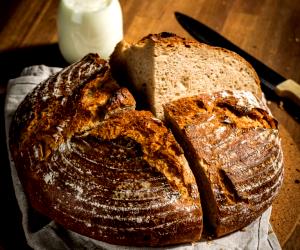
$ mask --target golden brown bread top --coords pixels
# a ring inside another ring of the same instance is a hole
[[[64,69],[36,87],[33,92],[29,94],[18,108],[15,115],[13,124],[10,129],[10,144],[18,147],[20,151],[31,141],[39,141],[39,148],[34,148],[36,154],[42,159],[46,159],[52,149],[55,149],[62,142],[74,134],[87,129],[93,126],[111,112],[124,108],[135,109],[135,100],[127,89],[121,89],[115,81],[110,76],[108,64],[97,56],[93,54],[90,54],[80,61]]]
[[[206,120],[199,114],[206,114],[210,115],[214,113],[220,120],[224,118],[223,122],[239,128],[249,128],[254,127],[277,128],[278,123],[266,110],[267,108],[264,103],[259,100],[249,92],[243,91],[223,91],[219,92],[215,92],[213,95],[205,94],[197,96],[185,98],[169,103],[165,105],[166,112],[171,116],[176,117],[176,121],[181,129],[187,124],[199,124],[199,122]]]
[[[180,147],[169,130],[148,111],[135,111],[135,101],[127,88],[120,88],[110,75],[109,67],[106,62],[91,54],[41,83],[21,104],[16,113],[10,129],[10,148],[15,165],[26,194],[32,206],[37,210],[67,228],[95,239],[122,245],[156,246],[195,241],[200,239],[202,228],[202,213],[197,185]]]
[[[249,92],[231,91],[222,91],[210,95],[206,94],[178,100],[165,105],[165,115],[186,145],[185,150],[190,151],[188,159],[194,159],[195,163],[193,169],[195,173],[200,171],[208,184],[205,186],[207,192],[212,192],[214,200],[204,200],[202,204],[215,204],[215,221],[210,221],[214,225],[216,234],[220,236],[241,228],[257,217],[270,205],[281,185],[283,173],[283,160],[276,120],[265,110],[265,106]],[[205,187],[198,187],[200,191]]]
[[[202,216],[199,195],[194,178],[189,168],[183,161],[181,151],[169,130],[148,112],[137,111],[120,112],[105,120],[91,130],[84,133],[75,135],[65,142],[61,143],[56,151],[52,152],[47,161],[36,162],[36,171],[27,170],[22,179],[23,184],[31,202],[36,209],[66,227],[84,235],[100,240],[123,245],[154,246],[196,241],[200,239],[202,227]]]
[[[142,145],[143,155],[143,159],[160,172],[166,177],[171,185],[178,189],[181,194],[182,198],[186,198],[188,203],[189,197],[197,197],[197,189],[192,186],[196,184],[193,176],[186,163],[179,158],[184,153],[175,140],[171,132],[165,127],[161,121],[153,117],[151,113],[147,111],[131,111],[124,113],[123,117],[117,116],[112,116],[107,121],[87,132],[90,136],[99,137],[105,140],[113,140],[120,136],[127,138],[129,138]]]

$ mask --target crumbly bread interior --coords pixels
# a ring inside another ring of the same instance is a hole
[[[124,41],[117,45],[116,49],[111,58],[111,62],[112,66],[121,67],[125,67],[129,76],[129,80],[135,87],[138,92],[142,93],[146,96],[151,109],[158,118],[163,118],[163,104],[183,97],[195,95],[204,92],[211,92],[225,90],[244,90],[249,91],[261,98],[261,93],[258,76],[249,63],[235,53],[221,48],[213,47],[182,38],[172,34],[166,33],[162,33],[157,35],[149,35],[136,44],[130,44]]]

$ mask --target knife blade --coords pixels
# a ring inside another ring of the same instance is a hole
[[[193,37],[197,40],[204,43],[208,44],[212,46],[216,46],[225,48],[235,52],[247,60],[254,68],[260,77],[262,89],[268,99],[275,101],[279,101],[284,100],[283,104],[286,110],[290,113],[298,120],[300,116],[300,85],[291,79],[287,79],[260,61],[249,54],[215,31],[204,24],[193,18],[179,12],[175,12],[175,16],[177,20],[186,31]]]

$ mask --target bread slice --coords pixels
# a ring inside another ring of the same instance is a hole
[[[18,107],[10,128],[10,151],[26,195],[32,207],[66,228],[91,238],[119,245],[158,246],[198,241],[202,231],[202,213],[199,194],[195,179],[188,165],[181,148],[168,128],[149,111],[136,111],[134,98],[126,88],[121,88],[111,77],[108,64],[96,55],[90,54],[78,62],[62,70],[37,86]]]
[[[215,236],[221,236],[237,230],[247,225],[260,215],[268,208],[278,192],[283,180],[283,157],[278,133],[277,122],[267,111],[263,103],[249,92],[239,91],[223,91],[210,94],[203,94],[193,97],[182,98],[165,105],[165,116],[178,140],[181,144],[196,178],[201,196],[201,202],[203,207],[205,224],[212,226]]]
[[[116,47],[114,52],[111,57],[110,62],[112,68],[115,75],[122,73],[121,76],[128,74],[129,81],[134,85],[139,94],[143,94],[146,98],[151,109],[158,118],[163,118],[163,104],[183,97],[195,95],[204,92],[210,92],[224,90],[245,90],[250,91],[261,98],[261,91],[258,77],[252,66],[241,57],[235,53],[222,48],[213,47],[177,36],[169,33],[162,33],[147,36],[135,44],[130,44],[125,41],[121,41]]]

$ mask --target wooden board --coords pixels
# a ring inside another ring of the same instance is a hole
[[[157,33],[163,31],[173,32],[185,37],[190,37],[176,21],[174,15],[174,11],[179,11],[194,17],[222,34],[236,44],[287,78],[300,82],[300,2],[291,0],[253,0],[249,1],[235,0],[155,0],[148,1],[131,0],[120,0],[123,12],[124,22],[124,37],[130,41],[135,41],[150,33]],[[1,71],[0,86],[1,119],[0,136],[0,151],[1,157],[0,194],[5,205],[1,207],[0,220],[4,223],[0,231],[0,246],[17,249],[23,248],[24,240],[20,226],[20,216],[13,193],[9,172],[4,132],[3,109],[7,80],[17,76],[23,67],[35,64],[45,64],[51,66],[65,66],[57,46],[56,17],[58,0],[12,0],[0,2],[0,67]],[[300,245],[299,238],[300,192],[300,124],[274,103],[270,103],[270,108],[279,121],[284,153],[285,175],[283,186],[274,204],[271,222],[282,246],[288,249]],[[9,242],[11,236],[19,240]]]

